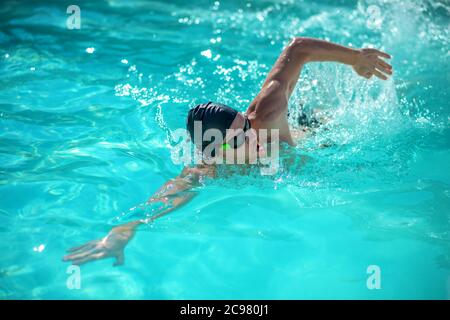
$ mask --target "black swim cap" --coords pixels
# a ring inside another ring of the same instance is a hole
[[[194,121],[202,121],[202,136],[197,138],[201,145],[196,145],[202,150],[212,142],[208,141],[202,142],[204,132],[209,129],[218,129],[222,134],[222,139],[225,139],[227,129],[229,129],[238,112],[231,107],[218,103],[209,102],[207,103],[198,105],[189,111],[187,118],[187,130],[188,130],[192,141],[195,143],[194,134]]]

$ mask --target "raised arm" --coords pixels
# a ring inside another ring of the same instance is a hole
[[[370,48],[354,49],[318,39],[306,38],[298,38],[297,42],[298,42],[299,51],[303,51],[305,62],[322,61],[334,61],[352,66],[359,75],[369,78],[374,75],[383,80],[387,80],[387,75],[392,75],[392,66],[380,58],[391,59],[390,55],[379,50]],[[358,72],[359,70],[364,72]]]
[[[114,266],[120,265],[124,263],[124,249],[127,244],[133,237],[138,226],[151,222],[178,208],[190,200],[196,194],[191,189],[197,185],[203,176],[214,176],[213,167],[203,166],[199,166],[194,168],[185,168],[180,175],[164,184],[145,204],[149,206],[156,204],[161,205],[147,218],[130,222],[113,228],[104,238],[91,241],[83,245],[67,250],[71,253],[63,257],[63,261],[71,261],[72,264],[79,265],[92,261],[111,257],[116,258]]]
[[[374,75],[381,79],[386,80],[388,75],[392,75],[392,67],[380,58],[391,58],[388,54],[378,50],[369,48],[355,49],[326,41],[312,38],[296,37],[289,44],[280,55],[267,77],[262,87],[262,91],[266,88],[274,85],[284,91],[288,99],[291,94],[297,82],[303,66],[307,63],[317,61],[331,61],[350,65],[362,77],[369,78]]]

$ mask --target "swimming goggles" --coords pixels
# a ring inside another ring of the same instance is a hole
[[[233,137],[234,138],[227,143],[222,144],[222,148],[225,150],[231,147],[234,149],[236,149],[240,147],[245,141],[245,132],[251,129],[251,124],[247,117],[245,117],[245,123],[241,133]]]

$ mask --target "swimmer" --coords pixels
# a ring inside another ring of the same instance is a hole
[[[226,105],[210,102],[198,105],[189,111],[187,117],[187,131],[198,149],[203,153],[211,142],[203,143],[202,138],[196,140],[194,123],[201,123],[201,138],[206,130],[215,128],[222,136],[220,145],[212,149],[210,156],[214,158],[225,158],[227,149],[233,148],[236,159],[249,163],[253,159],[264,156],[267,148],[260,142],[260,129],[277,130],[280,141],[294,147],[302,135],[288,126],[288,101],[294,89],[305,64],[318,61],[330,61],[350,65],[359,76],[369,79],[374,76],[385,81],[392,72],[392,67],[381,58],[390,59],[390,55],[379,50],[370,48],[356,49],[317,39],[300,37],[296,37],[284,48],[265,80],[260,91],[243,114]],[[217,173],[214,165],[203,164],[183,168],[180,175],[167,182],[147,201],[147,205],[159,204],[158,210],[149,218],[130,222],[113,228],[105,237],[71,249],[63,259],[77,265],[104,258],[115,258],[114,266],[124,264],[124,248],[134,235],[138,226],[149,223],[181,206],[191,199],[196,194],[192,190],[204,176],[215,177]],[[308,125],[311,121],[307,121],[301,112],[298,124]]]

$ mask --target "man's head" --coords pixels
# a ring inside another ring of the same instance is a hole
[[[232,151],[235,163],[252,162],[256,160],[258,151],[257,135],[255,131],[251,129],[250,121],[243,115],[234,109],[222,104],[210,102],[198,105],[189,111],[187,118],[187,129],[190,135],[192,141],[205,157],[222,157]]]

